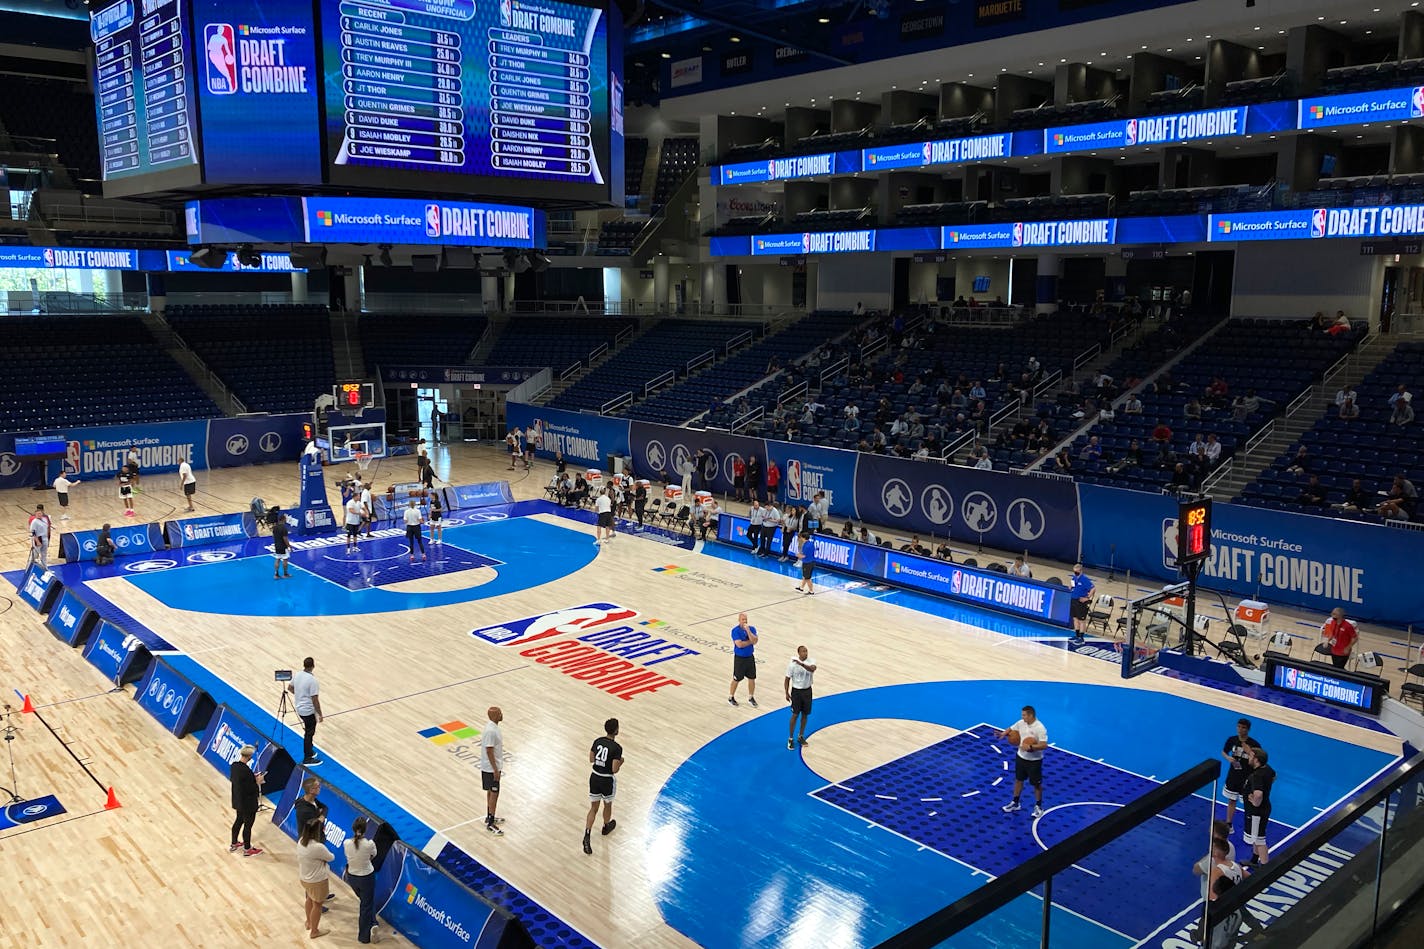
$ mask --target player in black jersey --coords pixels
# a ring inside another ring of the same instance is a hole
[[[1223,745],[1222,756],[1229,764],[1226,774],[1223,795],[1230,803],[1226,819],[1228,826],[1232,824],[1238,803],[1241,799],[1243,788],[1252,768],[1247,759],[1249,748],[1259,747],[1259,743],[1249,736],[1251,721],[1245,717],[1238,720],[1236,733],[1229,737]]]
[[[1253,768],[1244,785],[1245,828],[1242,840],[1254,850],[1249,865],[1265,865],[1268,859],[1267,833],[1272,806],[1270,796],[1276,776],[1275,770],[1268,765],[1268,756],[1265,749],[1258,746],[1249,749],[1248,760]]]
[[[619,730],[619,722],[615,717],[605,721],[605,735],[596,739],[593,743],[589,755],[592,771],[589,781],[589,796],[590,802],[582,844],[585,854],[592,854],[591,833],[600,802],[603,807],[603,818],[602,835],[607,835],[615,829],[617,823],[612,817],[612,804],[616,791],[616,775],[623,763],[623,748],[616,740]]]

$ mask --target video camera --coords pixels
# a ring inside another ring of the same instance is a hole
[[[279,669],[274,671],[274,680],[278,682],[290,682],[293,678],[293,671],[290,669]]]

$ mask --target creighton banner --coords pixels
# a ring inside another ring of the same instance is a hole
[[[1343,607],[1353,619],[1400,624],[1424,623],[1424,586],[1399,581],[1401,566],[1418,558],[1420,535],[1411,530],[1220,503],[1214,507],[1211,558],[1202,566],[1201,585],[1241,596],[1294,605],[1325,615],[1336,606]],[[1178,579],[1175,551],[1177,501],[1170,497],[1083,484],[1079,488],[1083,514],[1083,561],[1165,580]]]

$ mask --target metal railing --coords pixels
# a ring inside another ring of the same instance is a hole
[[[62,204],[49,205],[41,201],[38,207],[46,220],[54,223],[75,221],[92,224],[149,224],[171,227],[176,224],[175,212],[160,209]]]
[[[715,349],[709,349],[709,350],[695,357],[687,362],[685,366],[686,373],[690,375],[703,366],[715,361],[717,357],[717,353]]]
[[[676,381],[676,373],[672,370],[667,370],[646,383],[644,387],[644,398],[648,397],[660,388],[664,387],[671,384]]]
[[[803,380],[785,389],[781,394],[779,400],[783,402],[789,402],[807,395],[810,387],[807,381]]]
[[[1234,471],[1235,465],[1234,459],[1229,459],[1204,479],[1201,486],[1201,493],[1209,492],[1231,476]]]
[[[1102,351],[1102,346],[1099,344],[1094,344],[1093,346],[1079,354],[1075,359],[1073,363],[1073,370],[1075,374],[1078,370],[1098,356]]]
[[[623,407],[631,404],[634,400],[634,393],[629,391],[606,402],[599,409],[597,414],[606,415]]]
[[[730,430],[734,434],[742,431],[753,423],[761,420],[765,414],[765,410],[763,406],[758,406],[733,421]]]
[[[1289,403],[1284,414],[1284,418],[1291,418],[1300,411],[1312,404],[1318,391],[1315,386],[1308,387]]]
[[[1244,444],[1243,449],[1243,455],[1251,455],[1259,445],[1275,433],[1276,424],[1275,420],[1270,420],[1256,433],[1248,438]]]
[[[559,379],[560,382],[565,382],[584,370],[584,363],[580,360],[560,372]]]
[[[821,368],[817,378],[817,387],[818,391],[824,389],[829,380],[833,379],[841,372],[848,370],[850,364],[848,356],[842,358],[828,365]]]
[[[587,363],[591,369],[593,363],[604,356],[609,352],[609,344],[603,343],[593,349],[589,354],[587,358]]]
[[[749,342],[753,339],[753,333],[749,330],[735,335],[726,341],[724,345],[724,351],[730,356],[734,349]]]

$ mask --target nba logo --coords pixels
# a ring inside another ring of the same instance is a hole
[[[66,474],[79,474],[81,471],[81,443],[78,441],[68,441],[66,451],[66,458],[64,464],[64,470]]]
[[[1413,87],[1411,95],[1410,117],[1415,118],[1424,117],[1424,87]]]
[[[55,266],[54,253],[53,249],[46,248],[43,253],[43,257],[44,265],[51,268]]]
[[[1287,668],[1285,671],[1285,686],[1288,688],[1295,688],[1297,683],[1298,673],[1296,669],[1292,668]]]
[[[1020,222],[1013,223],[1012,236],[1012,246],[1022,246],[1024,231],[1024,225]]]
[[[930,164],[932,157],[932,148],[931,143],[927,142],[922,145],[922,164]]]
[[[1325,236],[1326,232],[1326,209],[1322,208],[1317,208],[1312,211],[1310,223],[1310,238],[1321,238]]]
[[[958,569],[951,572],[951,592],[955,593],[959,593],[961,588],[961,573]]]
[[[425,233],[428,238],[439,238],[441,235],[441,227],[440,210],[437,204],[432,203],[426,205],[425,214]]]
[[[512,4],[511,0],[500,0],[499,11],[500,9],[500,18],[502,26],[509,27],[512,22]]]
[[[769,180],[774,180],[776,177],[776,166],[774,161],[768,161],[767,166],[767,176]]]
[[[1125,145],[1130,146],[1137,144],[1137,119],[1129,119],[1126,124],[1125,133]]]
[[[786,478],[788,485],[788,497],[796,501],[802,498],[801,464],[799,460],[792,459],[787,461],[786,470]]]
[[[803,233],[801,241],[801,252],[804,254],[809,253],[810,247],[810,233]]]
[[[211,23],[204,26],[205,73],[208,92],[219,96],[237,93],[237,84],[234,30],[229,23]]]

